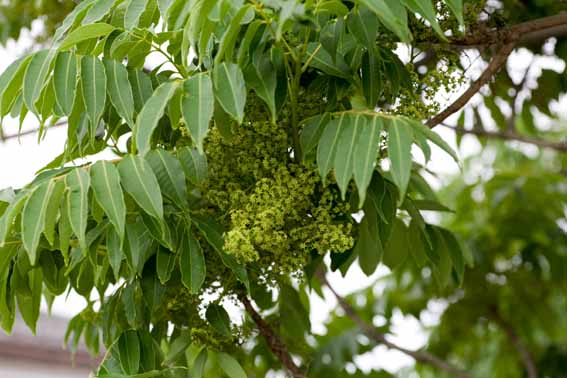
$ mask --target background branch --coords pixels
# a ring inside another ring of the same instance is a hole
[[[397,345],[387,340],[385,334],[378,332],[374,327],[363,320],[352,306],[341,296],[336,292],[326,279],[324,272],[320,270],[316,274],[321,283],[328,287],[337,300],[339,305],[344,311],[346,315],[359,327],[366,336],[377,343],[384,345],[390,349],[397,350],[415,359],[416,361],[427,364],[450,373],[455,377],[460,378],[473,378],[470,374],[429,353],[422,351],[413,351]]]
[[[296,365],[288,351],[286,346],[281,339],[253,307],[249,299],[242,294],[239,298],[248,313],[257,326],[260,332],[266,341],[271,351],[281,362],[292,375],[293,378],[306,378],[306,374],[301,368]]]
[[[567,152],[567,142],[557,142],[527,137],[518,134],[513,132],[497,132],[482,130],[460,128],[443,123],[439,124],[461,134],[470,134],[490,138],[514,141],[517,141],[542,147],[556,150],[562,152]]]
[[[494,305],[490,310],[491,317],[495,322],[504,332],[514,347],[518,351],[521,360],[525,368],[528,378],[538,378],[538,371],[532,355],[513,328],[511,324],[506,321],[501,315],[497,308]]]

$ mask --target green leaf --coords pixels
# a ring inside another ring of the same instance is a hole
[[[447,40],[442,30],[437,21],[437,17],[434,5],[431,0],[402,0],[405,4],[412,12],[417,13],[424,17],[430,24],[435,31],[441,38],[443,40]]]
[[[330,118],[329,112],[324,114],[313,117],[305,121],[306,123],[301,132],[300,137],[300,142],[304,158],[307,158],[312,151],[316,148],[327,123],[329,122]]]
[[[14,63],[4,72],[0,78],[0,91],[1,97],[0,112],[0,116],[3,116],[9,113],[16,101],[21,90],[21,88],[26,71],[32,57],[30,56],[19,60]]]
[[[368,205],[364,207],[364,217],[359,225],[359,235],[354,250],[358,257],[360,266],[363,272],[368,276],[372,275],[375,271],[384,253],[381,239],[380,238],[379,222],[378,215],[374,206],[369,202]]]
[[[93,130],[91,137],[94,139],[94,131],[98,126],[99,121],[104,111],[106,98],[106,76],[104,66],[100,60],[94,56],[84,56],[81,60],[81,79],[83,94],[83,99],[87,114],[91,122],[91,126]]]
[[[245,72],[246,82],[266,104],[272,116],[272,122],[275,122],[277,117],[276,112],[276,107],[275,98],[277,82],[277,73],[267,56],[258,54],[253,61],[248,67]]]
[[[438,146],[451,156],[455,162],[459,164],[460,162],[459,158],[456,152],[451,148],[449,144],[444,140],[435,132],[428,127],[414,120],[408,120],[408,124],[409,123],[413,129],[415,133],[419,133],[425,136],[429,140]]]
[[[30,329],[35,336],[36,333],[36,327],[39,317],[42,294],[43,278],[41,269],[37,268],[32,268],[26,275],[31,295],[18,294],[17,297],[18,307],[25,323]]]
[[[114,60],[104,60],[104,64],[106,73],[108,91],[110,100],[120,116],[126,121],[131,128],[134,128],[134,118],[135,105],[131,86],[129,82],[127,69],[120,63]]]
[[[207,309],[205,314],[206,318],[213,328],[220,334],[226,337],[231,337],[230,319],[228,314],[225,309],[221,306],[216,304],[210,304]]]
[[[306,60],[310,59],[309,65],[329,75],[339,77],[345,79],[351,79],[350,69],[341,56],[337,54],[334,60],[324,47],[323,49],[321,44],[314,42],[310,42],[307,47],[306,56]]]
[[[196,357],[191,370],[191,378],[202,378],[204,373],[205,368],[208,357],[208,353],[206,348],[203,348],[200,353]]]
[[[115,0],[97,0],[93,5],[88,11],[83,19],[81,23],[82,25],[86,25],[98,22],[107,15],[108,15],[115,3]]]
[[[91,184],[95,198],[106,214],[117,232],[121,240],[124,240],[126,210],[124,197],[120,183],[120,175],[117,169],[112,163],[105,161],[99,161],[90,167],[91,179]]]
[[[465,23],[464,24],[463,11],[463,1],[461,0],[444,0],[448,7],[449,7],[456,17],[461,27],[464,27]]]
[[[354,167],[354,178],[357,186],[359,197],[359,206],[361,207],[365,200],[367,190],[373,175],[378,150],[380,134],[383,127],[383,120],[377,116],[372,117],[365,117],[365,121],[360,129],[356,146],[353,157]]]
[[[161,283],[165,285],[171,277],[172,272],[175,267],[176,258],[176,254],[169,252],[163,248],[159,248],[157,255],[157,271],[158,277]]]
[[[65,190],[65,183],[61,180],[57,180],[50,199],[45,213],[44,230],[44,234],[46,238],[50,245],[55,246],[55,235],[56,223],[57,223],[62,200]]]
[[[233,57],[234,46],[239,35],[240,30],[242,26],[242,22],[243,18],[247,15],[249,11],[253,11],[253,6],[248,4],[241,7],[231,19],[230,24],[221,39],[216,57],[214,62],[215,66],[221,64],[222,60],[231,61]]]
[[[88,195],[90,184],[90,177],[84,169],[77,168],[73,170],[66,176],[65,181],[67,188],[67,197],[66,197],[68,216],[72,230],[76,235],[83,250],[87,250],[86,232],[88,216]]]
[[[178,152],[178,157],[185,172],[185,174],[188,179],[192,184],[197,185],[201,183],[207,179],[208,175],[208,168],[206,156],[204,154],[200,154],[195,148],[183,147]]]
[[[56,51],[54,50],[44,50],[34,53],[27,68],[24,78],[23,93],[24,104],[26,104],[27,108],[35,114],[38,114],[35,104],[39,98],[42,90],[46,83],[46,79],[48,74]]]
[[[125,374],[132,375],[138,373],[140,364],[140,344],[137,332],[133,330],[128,330],[123,333],[120,336],[117,343],[121,368]]]
[[[162,197],[159,188],[159,184],[150,166],[145,160],[140,157],[132,155],[128,155],[122,159],[118,166],[122,185],[125,189],[145,212],[159,220],[163,220],[163,210]]]
[[[172,203],[183,207],[187,205],[187,193],[184,172],[180,162],[168,151],[166,151],[160,148],[149,152],[146,158],[154,173],[155,174],[163,194],[171,199]]]
[[[344,201],[346,193],[348,185],[353,174],[354,163],[353,159],[360,130],[365,122],[364,116],[358,115],[348,115],[343,118],[339,126],[341,130],[339,139],[337,144],[334,162],[335,174],[337,183]]]
[[[173,96],[180,84],[176,81],[166,82],[159,86],[143,107],[137,119],[135,128],[134,129],[134,139],[138,151],[142,156],[149,152],[151,145],[151,138],[154,131],[158,125],[159,121],[162,117],[169,101]]]
[[[340,135],[342,130],[341,126],[343,123],[345,115],[341,114],[339,118],[334,118],[326,125],[319,141],[317,152],[317,164],[320,175],[324,183],[326,182],[326,178],[333,165]]]
[[[124,17],[124,27],[127,29],[132,29],[139,25],[141,15],[142,15],[148,4],[148,0],[129,0]]]
[[[153,90],[151,80],[149,76],[141,70],[136,69],[132,69],[128,71],[130,85],[131,83],[136,112],[140,112],[146,102],[153,94]]]
[[[371,48],[364,54],[362,59],[361,74],[363,92],[367,102],[367,104],[370,109],[374,109],[383,91],[383,85],[381,67],[377,50],[376,48]]]
[[[55,62],[53,79],[55,92],[55,99],[57,104],[62,111],[64,115],[69,115],[72,111],[75,95],[77,80],[77,59],[75,55],[69,52],[61,52],[57,57]]]
[[[384,249],[383,261],[386,266],[393,270],[403,264],[410,252],[411,248],[409,241],[409,233],[407,228],[401,220],[396,218],[393,223],[392,231]]]
[[[197,294],[203,285],[206,275],[206,268],[204,255],[201,247],[198,241],[194,236],[193,233],[188,231],[182,237],[182,241],[180,244],[181,250],[179,254],[179,261],[182,278],[182,282],[191,294]]]
[[[246,91],[245,82],[242,71],[236,64],[224,62],[215,66],[213,75],[215,95],[217,100],[225,111],[235,120],[241,125],[244,117],[244,108],[246,101]]]
[[[280,318],[282,329],[285,333],[295,339],[303,339],[305,335],[311,328],[308,312],[301,301],[299,294],[294,288],[284,283],[280,288],[279,304],[280,308]]]
[[[157,0],[158,6],[162,19],[167,20],[168,11],[173,2],[173,0]]]
[[[37,248],[43,231],[45,226],[45,219],[47,210],[55,185],[55,181],[51,180],[37,187],[33,190],[26,203],[22,212],[22,222],[21,226],[22,232],[22,242],[28,254],[31,264],[35,265],[37,258]]]
[[[392,177],[400,192],[399,201],[403,202],[411,174],[412,162],[411,146],[413,142],[412,129],[403,119],[393,118],[389,121],[388,134],[388,154],[391,164],[391,171]]]
[[[104,37],[108,35],[117,28],[109,24],[105,23],[94,23],[92,24],[84,25],[79,27],[69,34],[63,41],[59,46],[59,50],[63,51],[68,49],[84,41],[95,38]]]
[[[229,378],[248,378],[245,372],[241,366],[236,359],[229,355],[220,351],[217,355],[219,364],[221,368],[226,374]]]
[[[184,120],[190,133],[192,139],[200,153],[203,154],[203,141],[208,132],[210,122],[214,112],[214,102],[215,102],[212,83],[208,73],[200,73],[189,78],[184,84],[184,91],[182,111]]]
[[[353,10],[348,16],[347,21],[347,25],[352,34],[356,37],[361,44],[369,46],[369,50],[373,50],[371,46],[375,46],[379,23],[375,15],[367,7],[360,7],[356,10]]]
[[[121,265],[123,258],[123,253],[120,240],[120,236],[113,227],[107,230],[107,250],[109,263],[113,271],[115,279],[118,280],[120,276],[120,271]]]
[[[367,7],[376,14],[383,25],[399,37],[401,41],[407,43],[411,42],[412,37],[407,24],[407,14],[401,3],[396,0],[358,0],[359,2]]]

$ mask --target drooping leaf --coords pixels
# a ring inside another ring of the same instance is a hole
[[[118,166],[122,185],[125,189],[145,212],[159,220],[163,220],[163,209],[162,198],[157,179],[150,166],[143,158],[132,155],[128,155],[122,159]]]
[[[218,361],[221,368],[229,378],[247,378],[246,374],[242,367],[235,358],[223,352],[219,352],[217,355]]]
[[[134,138],[138,152],[143,156],[149,152],[151,147],[151,138],[154,131],[158,125],[159,120],[163,115],[169,101],[173,96],[179,86],[179,82],[175,81],[170,82],[165,82],[156,89],[153,94],[145,104],[138,116],[134,130]]]
[[[342,119],[343,121],[339,126],[342,130],[337,144],[334,162],[333,164],[335,171],[336,180],[344,200],[348,186],[353,173],[355,163],[353,160],[361,128],[364,127],[365,117],[361,115],[348,115]]]
[[[39,98],[43,88],[46,84],[46,80],[52,62],[55,55],[55,50],[44,50],[37,52],[33,55],[25,73],[23,89],[23,98],[27,108],[35,114],[39,114],[36,108],[36,103]]]
[[[280,306],[280,318],[282,330],[288,335],[296,339],[303,339],[306,332],[309,332],[311,326],[308,312],[301,300],[298,292],[292,287],[289,285],[285,284],[280,286],[279,304]]]
[[[202,378],[204,373],[206,364],[208,357],[208,355],[207,348],[203,348],[197,356],[193,364],[191,371],[191,377],[194,378]]]
[[[384,26],[396,34],[402,42],[409,43],[412,39],[412,37],[407,24],[407,14],[405,9],[401,3],[396,0],[357,0],[366,6],[376,14]]]
[[[326,176],[332,168],[336,153],[337,147],[342,129],[341,126],[344,121],[345,115],[341,114],[338,118],[333,119],[327,123],[319,141],[317,152],[317,164],[320,175],[324,183],[326,182]]]
[[[37,258],[37,248],[45,226],[45,218],[47,210],[55,185],[55,181],[51,180],[34,189],[28,199],[22,211],[22,242],[28,254],[31,264],[35,265]]]
[[[392,118],[389,123],[388,134],[388,153],[391,163],[391,171],[392,177],[400,192],[400,201],[403,201],[411,174],[412,162],[411,147],[413,142],[412,129],[406,121],[396,118]]]
[[[172,272],[176,265],[176,254],[169,252],[163,248],[160,248],[157,253],[157,272],[159,280],[163,284],[167,283],[171,277]]]
[[[138,373],[140,364],[140,344],[137,332],[133,330],[128,330],[120,335],[117,344],[119,355],[120,365],[124,373],[128,375],[133,375]]]
[[[111,10],[115,3],[115,0],[96,0],[92,7],[88,10],[85,16],[81,22],[82,25],[86,25],[98,22],[108,14]]]
[[[187,205],[187,194],[184,171],[180,162],[171,153],[160,148],[149,152],[146,159],[151,167],[157,179],[163,194],[171,199],[173,203],[182,207]]]
[[[409,233],[407,227],[399,218],[394,219],[392,230],[388,241],[385,246],[384,250],[383,261],[386,266],[393,270],[403,264],[410,252],[411,248],[409,241]]]
[[[210,304],[206,311],[206,317],[208,321],[215,330],[220,334],[226,337],[231,337],[230,319],[228,314],[224,308],[220,305],[216,304]]]
[[[141,70],[135,69],[131,69],[128,71],[129,77],[129,81],[132,87],[134,101],[136,112],[140,112],[148,99],[152,96],[153,90],[151,80],[147,74]]]
[[[463,7],[463,1],[461,0],[446,0],[445,2],[449,7],[453,13],[456,17],[458,21],[461,26],[464,26]]]
[[[361,76],[364,96],[365,96],[369,109],[374,109],[383,91],[383,82],[378,53],[376,48],[370,48],[362,57]]]
[[[322,115],[319,115],[308,120],[302,130],[300,136],[300,142],[304,158],[307,158],[313,150],[316,150],[318,144],[324,129],[326,125],[330,120],[330,116],[327,112]]]
[[[188,179],[192,184],[197,185],[201,183],[208,178],[208,168],[206,156],[204,154],[200,154],[196,149],[192,149],[188,147],[184,147],[178,151],[178,157],[185,172],[185,174]]]
[[[407,122],[412,126],[414,133],[418,133],[423,135],[429,140],[438,146],[451,156],[455,162],[459,163],[460,161],[457,154],[453,148],[435,132],[428,127],[416,121],[411,121]]]
[[[276,99],[277,73],[273,66],[268,58],[262,55],[258,55],[248,67],[245,73],[246,82],[266,104],[272,116],[272,122],[275,122],[277,117],[276,110]]]
[[[235,120],[240,124],[243,120],[244,116],[244,108],[246,100],[246,89],[244,77],[242,71],[236,64],[224,62],[215,66],[213,76],[215,96],[217,100],[225,111]]]
[[[55,100],[64,115],[69,115],[72,110],[75,97],[77,78],[77,59],[75,55],[69,52],[62,52],[58,54],[55,63],[53,80],[55,92]]]
[[[37,322],[39,318],[42,293],[43,279],[42,270],[38,268],[34,268],[26,273],[29,288],[31,292],[30,295],[18,294],[17,297],[18,307],[25,323],[35,336]]]
[[[210,122],[213,115],[215,102],[212,83],[210,76],[206,73],[200,73],[189,78],[184,84],[184,93],[182,105],[182,109],[183,117],[192,138],[200,154],[203,154],[203,141],[208,132]]]
[[[192,232],[186,232],[182,237],[182,241],[180,245],[181,250],[179,254],[179,261],[182,278],[182,282],[187,289],[193,294],[197,294],[204,282],[206,275],[206,268],[204,255],[201,247],[198,241],[194,236]]]
[[[105,161],[100,161],[93,165],[90,169],[93,193],[97,201],[102,208],[117,232],[121,240],[124,240],[126,210],[125,202],[120,182],[120,175],[116,167],[112,163]]]
[[[383,127],[383,121],[379,116],[373,117],[365,117],[364,122],[359,132],[358,138],[354,152],[353,160],[354,164],[354,179],[357,186],[359,197],[359,206],[361,207],[365,200],[366,192],[371,180],[377,156],[380,134]]]
[[[90,185],[90,177],[86,170],[79,168],[73,170],[66,176],[65,181],[67,188],[67,194],[66,199],[68,216],[72,230],[76,235],[83,250],[87,250],[87,244],[86,233],[89,207],[88,204],[88,196]]]
[[[109,263],[111,267],[114,274],[115,279],[118,280],[120,274],[120,270],[123,257],[123,254],[120,236],[113,227],[107,230],[107,250]]]
[[[128,124],[132,128],[134,128],[134,119],[133,117],[135,109],[134,100],[131,86],[129,82],[127,69],[120,63],[114,60],[104,60],[104,64],[107,78],[107,86],[110,100],[118,113]]]
[[[72,32],[63,40],[59,46],[59,50],[63,51],[67,50],[76,45],[84,41],[95,38],[104,37],[108,35],[115,30],[115,27],[109,24],[105,23],[93,23],[85,25],[79,27]]]
[[[148,4],[148,0],[128,0],[128,3],[124,17],[124,27],[127,29],[132,29],[138,26],[141,17]]]
[[[419,14],[425,18],[429,22],[431,26],[440,37],[444,40],[446,40],[445,36],[438,22],[437,21],[437,17],[434,5],[431,0],[403,0],[406,6],[412,11]]]
[[[95,131],[102,114],[103,114],[106,100],[106,76],[104,66],[100,60],[94,56],[84,56],[81,60],[81,80],[83,95],[83,99],[87,115],[91,122],[91,126]],[[92,132],[91,138],[94,138],[94,132]]]
[[[45,214],[44,228],[43,232],[48,242],[53,246],[55,245],[55,234],[56,226],[58,219],[62,200],[65,190],[65,183],[61,180],[57,180],[49,201]]]
[[[368,276],[372,275],[375,271],[384,253],[379,230],[379,218],[373,205],[370,203],[363,208],[365,214],[359,226],[359,234],[354,251],[358,257],[360,266],[363,272]]]
[[[329,75],[345,79],[350,79],[351,77],[350,69],[342,57],[338,53],[335,59],[323,48],[321,44],[314,42],[312,42],[307,45],[306,60],[309,60],[311,66]]]

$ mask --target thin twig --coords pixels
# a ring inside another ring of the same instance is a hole
[[[253,307],[250,301],[246,296],[242,295],[239,298],[248,313],[257,326],[260,332],[266,341],[271,351],[281,362],[292,375],[293,378],[306,378],[306,373],[299,367],[294,362],[286,346],[281,339]]]
[[[490,310],[491,317],[495,322],[504,332],[518,353],[526,371],[528,378],[538,378],[538,371],[532,355],[514,329],[511,324],[504,319],[496,307],[492,307]]]
[[[513,132],[498,132],[473,129],[466,129],[453,126],[443,123],[439,124],[461,134],[469,134],[491,138],[521,142],[555,150],[561,152],[567,152],[567,142],[558,142],[526,137]]]
[[[325,275],[321,270],[316,273],[322,284],[326,285],[338,301],[339,305],[344,311],[347,316],[361,329],[364,334],[372,340],[391,349],[399,351],[411,357],[419,362],[427,364],[450,373],[455,377],[460,378],[473,378],[470,374],[429,353],[422,351],[413,351],[397,345],[387,340],[385,334],[379,332],[374,327],[363,320],[352,306],[341,296],[336,292],[326,279]]]
[[[442,122],[451,115],[458,111],[467,104],[470,99],[487,83],[488,83],[506,62],[509,55],[513,50],[515,46],[515,42],[508,42],[498,51],[482,74],[461,96],[440,113],[427,121],[426,125],[431,128],[434,127]]]
[[[23,136],[36,134],[39,130],[39,128],[34,128],[32,129],[27,130],[14,134],[4,135],[1,139],[0,137],[0,142],[4,142],[4,141],[12,139],[19,138]],[[48,130],[54,128],[61,127],[67,125],[67,120],[61,120],[52,125],[48,127]]]

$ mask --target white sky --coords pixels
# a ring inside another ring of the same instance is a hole
[[[34,177],[35,172],[62,152],[66,136],[66,127],[48,130],[44,139],[39,144],[36,135],[29,135],[21,138],[21,143],[16,139],[11,139],[4,143],[0,143],[0,188],[11,186],[17,188],[29,183]],[[426,336],[416,319],[405,318],[398,313],[394,317],[394,327],[391,339],[407,348],[417,349],[425,344]],[[366,368],[375,367],[384,367],[388,370],[393,371],[413,363],[412,359],[398,352],[386,350],[382,345],[372,351],[358,358],[359,365]],[[329,278],[336,290],[343,295],[369,286],[379,277],[387,274],[387,268],[380,268],[376,274],[369,278],[364,275],[357,266],[353,267],[345,278],[334,272]],[[324,333],[323,323],[331,309],[335,308],[336,300],[326,291],[326,299],[322,300],[314,294],[311,296],[312,307],[311,317],[314,333]],[[427,166],[442,178],[458,172],[458,167],[447,154],[434,147],[431,161]],[[25,33],[21,40],[17,43],[10,42],[6,48],[0,49],[0,73],[30,46],[29,33]],[[53,309],[54,313],[69,316],[75,314],[83,308],[85,301],[76,295],[71,295],[66,302],[64,296],[57,299]],[[465,137],[461,155],[467,156],[478,153],[480,146],[473,137]],[[429,311],[423,315],[422,320],[430,324],[434,323],[444,308],[443,304],[433,303]],[[522,72],[522,66],[530,57],[528,52],[517,52],[512,55],[511,61],[516,69]],[[16,134],[18,127],[18,121],[7,118],[4,122],[4,134]],[[455,137],[453,131],[439,127],[435,130],[455,148]],[[480,61],[474,63],[469,72],[472,77],[477,77],[483,68]],[[29,115],[24,122],[24,130],[37,127],[38,121]],[[461,93],[448,95],[440,93],[439,100],[447,104]],[[548,65],[563,69],[556,63],[548,60],[541,65]],[[237,311],[231,311],[232,318],[241,316]],[[378,284],[375,289],[378,294],[381,289]]]

